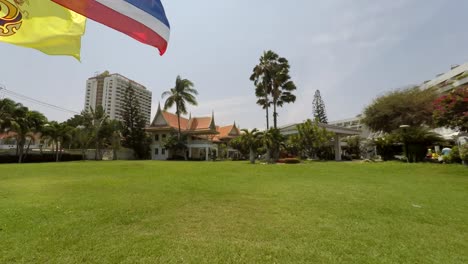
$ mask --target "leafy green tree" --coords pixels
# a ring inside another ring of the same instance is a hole
[[[53,121],[43,126],[44,127],[42,137],[51,140],[55,145],[55,149],[56,161],[57,163],[60,159],[60,154],[63,150],[64,143],[67,139],[71,139],[72,135],[73,128],[69,126],[65,123],[59,123],[55,121]]]
[[[268,125],[268,109],[271,104],[273,108],[274,128],[277,129],[277,117],[278,119],[277,107],[281,107],[287,103],[295,103],[296,97],[292,92],[297,89],[289,74],[290,68],[289,61],[270,50],[264,53],[260,59],[260,63],[253,69],[253,73],[250,78],[256,86],[256,94],[259,100],[256,102],[259,104],[267,111],[267,127]]]
[[[115,120],[111,120],[108,124],[110,131],[109,143],[112,149],[113,153],[113,160],[118,160],[118,152],[121,148],[122,144],[122,140],[123,136],[121,131],[123,130],[122,128],[123,124],[119,121]],[[146,133],[144,133],[144,137],[146,137]],[[142,144],[146,143],[144,140]],[[139,156],[143,158],[145,156]]]
[[[256,150],[259,146],[261,133],[256,129],[253,129],[249,131],[248,129],[242,129],[242,133],[240,137],[240,141],[249,151],[249,159],[251,164],[255,163]]]
[[[433,108],[432,103],[436,97],[434,90],[422,90],[417,87],[412,87],[406,89],[394,91],[388,93],[378,98],[369,106],[365,108],[364,113],[363,123],[369,127],[372,131],[383,131],[389,133],[397,129],[402,125],[408,125],[412,127],[417,127],[423,125],[431,126],[433,123]]]
[[[179,75],[176,80],[175,87],[167,91],[162,94],[162,98],[167,98],[164,104],[164,110],[167,110],[175,105],[176,109],[176,114],[178,118],[178,138],[180,141],[181,137],[180,115],[187,114],[187,103],[195,106],[198,104],[196,99],[196,95],[198,95],[198,91],[192,87],[195,85],[188,79],[182,79]]]
[[[347,143],[347,145],[346,149],[353,157],[360,158],[361,154],[361,137],[359,136],[352,136],[345,138],[343,141]]]
[[[313,101],[313,115],[315,120],[319,120],[319,122],[326,124],[328,124],[328,120],[327,118],[325,105],[324,101],[323,101],[319,90],[316,90]]]
[[[71,127],[75,128],[80,126],[84,126],[86,122],[85,117],[84,115],[80,114],[76,115],[75,115],[69,119],[65,121],[66,124]]]
[[[224,143],[223,143],[218,146],[219,152],[219,158],[222,160],[226,159],[228,154],[228,148],[226,144]]]
[[[334,133],[329,131],[324,128],[319,126],[319,121],[317,120],[313,122],[309,118],[307,121],[301,124],[297,125],[297,130],[298,132],[297,137],[295,140],[298,147],[308,158],[313,158],[318,155],[320,150],[326,146],[330,144],[331,139],[334,137]]]
[[[167,137],[163,143],[164,148],[171,151],[172,153],[183,152],[184,154],[184,159],[186,160],[188,159],[185,153],[187,148],[185,142],[187,142],[187,136],[185,135],[181,135],[180,139],[178,135],[171,135]]]
[[[454,90],[450,93],[446,95],[442,96],[438,98],[434,101],[434,107],[435,109],[433,115],[435,125],[445,127],[449,127],[453,129],[457,129],[464,132],[468,132],[468,87],[461,87]]]
[[[229,142],[229,146],[234,149],[240,152],[240,154],[244,157],[248,156],[249,154],[249,148],[244,145],[240,137],[236,137]]]
[[[460,157],[464,165],[468,165],[468,143],[463,145],[459,148]]]
[[[148,156],[149,148],[147,144],[147,134],[145,130],[146,122],[144,117],[141,112],[140,104],[135,94],[133,86],[127,87],[124,99],[125,103],[123,106],[123,111],[122,115],[123,119],[123,124],[122,135],[124,139],[124,146],[132,149],[134,152],[137,159],[143,159]],[[117,126],[114,129],[119,130]]]

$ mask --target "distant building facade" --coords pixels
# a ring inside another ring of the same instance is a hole
[[[152,95],[151,91],[147,90],[146,87],[119,74],[110,74],[107,72],[88,79],[86,83],[86,87],[85,104],[84,109],[89,110],[90,108],[95,109],[99,106],[102,106],[106,113],[110,118],[110,119],[122,121],[123,108],[126,89],[130,86],[135,92],[135,94],[140,104],[141,112],[145,119],[147,124],[150,124],[151,114],[151,109]]]
[[[451,67],[451,70],[446,73],[440,74],[435,78],[431,80],[427,81],[420,85],[420,88],[424,90],[432,88],[436,89],[437,92],[441,94],[447,93],[457,88],[462,87],[468,87],[468,63],[461,65],[455,65]]]

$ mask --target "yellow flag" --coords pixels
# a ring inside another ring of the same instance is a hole
[[[36,49],[50,55],[70,55],[80,60],[81,36],[84,34],[86,18],[55,3],[49,0],[0,0],[0,41],[22,46]]]

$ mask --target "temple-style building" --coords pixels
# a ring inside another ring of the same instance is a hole
[[[151,151],[153,160],[165,160],[174,158],[187,156],[190,160],[209,160],[211,155],[219,155],[218,145],[223,143],[227,144],[232,139],[240,136],[240,132],[236,125],[225,126],[223,127],[216,126],[214,112],[211,117],[191,117],[187,118],[180,116],[180,124],[181,132],[187,139],[186,143],[187,149],[187,154],[180,151],[174,152],[164,147],[167,138],[178,133],[179,123],[177,115],[166,111],[163,111],[159,104],[157,112],[151,124],[146,130],[152,136]],[[228,149],[228,157],[235,154],[236,150]]]

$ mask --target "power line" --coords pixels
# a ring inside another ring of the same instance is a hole
[[[4,93],[7,96],[18,98],[38,105],[50,108],[56,110],[73,114],[78,114],[80,113],[72,110],[71,110],[58,106],[41,101],[9,90],[4,87],[0,86],[0,93]]]

